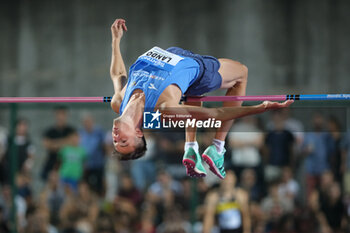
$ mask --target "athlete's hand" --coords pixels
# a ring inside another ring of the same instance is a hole
[[[261,107],[263,111],[270,110],[278,109],[287,107],[291,105],[294,101],[295,100],[288,100],[284,102],[283,103],[267,101],[265,101],[259,106]]]
[[[123,19],[116,19],[112,25],[111,27],[112,37],[114,39],[121,39],[124,31],[127,31],[127,28],[125,24],[126,21]]]

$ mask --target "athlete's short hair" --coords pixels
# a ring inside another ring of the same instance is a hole
[[[115,156],[120,160],[134,160],[139,158],[145,155],[145,153],[147,150],[147,144],[144,136],[143,135],[141,142],[137,145],[136,150],[130,153],[126,154],[121,153],[114,149],[113,156]]]

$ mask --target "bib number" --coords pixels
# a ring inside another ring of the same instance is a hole
[[[139,59],[143,60],[157,67],[165,70],[170,71],[183,59],[182,57],[175,54],[169,52],[158,47],[154,47],[139,57]]]

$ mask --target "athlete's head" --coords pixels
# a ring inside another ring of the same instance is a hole
[[[129,122],[123,121],[119,118],[114,120],[112,132],[114,146],[115,150],[113,154],[116,157],[121,160],[133,160],[142,157],[145,153],[147,149],[146,142],[144,135],[140,127],[135,127],[131,124]]]

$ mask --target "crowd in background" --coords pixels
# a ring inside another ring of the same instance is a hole
[[[206,178],[194,179],[186,176],[185,169],[181,163],[184,145],[184,132],[161,132],[153,133],[145,132],[148,150],[145,156],[135,161],[121,162],[112,157],[113,147],[111,132],[99,128],[89,114],[82,117],[82,125],[70,126],[67,109],[58,107],[55,111],[55,124],[43,132],[42,145],[48,151],[39,176],[33,176],[33,165],[38,156],[30,138],[30,123],[25,119],[18,119],[13,137],[8,136],[5,129],[0,128],[0,232],[9,232],[14,226],[10,219],[15,218],[18,232],[25,233],[187,233],[245,232],[268,233],[282,232],[287,233],[315,232],[330,233],[350,232],[350,134],[342,131],[337,118],[315,113],[310,120],[312,125],[312,130],[306,132],[302,123],[290,116],[289,110],[275,111],[267,122],[262,123],[259,117],[246,117],[236,121],[227,139],[226,145],[225,166],[227,170],[227,176],[223,181],[209,174]],[[212,132],[199,132],[198,141],[202,150],[211,144]],[[33,190],[32,182],[39,179],[44,183],[42,190]],[[10,144],[14,150],[15,158],[10,156]],[[15,193],[11,186],[14,182],[16,186]],[[14,167],[17,172],[12,176]]]

